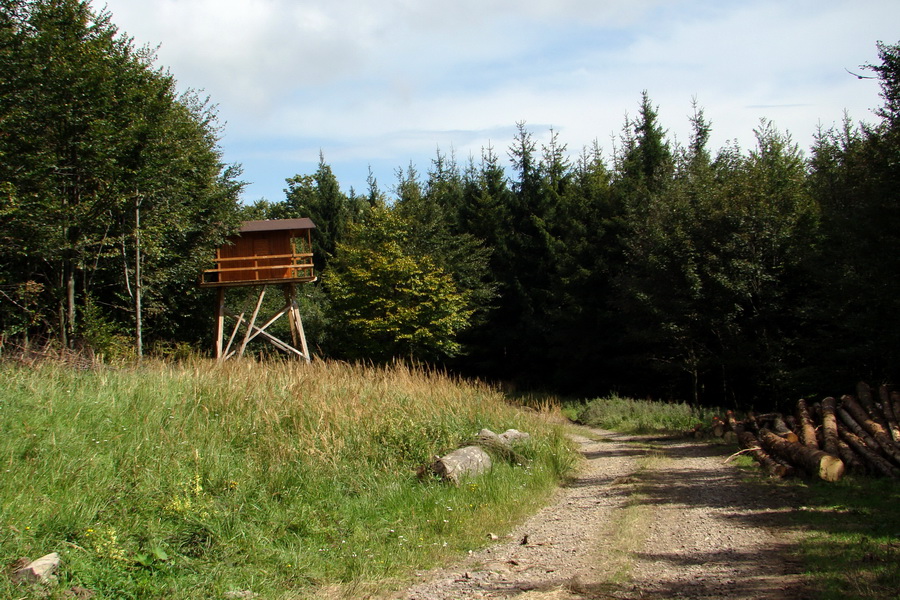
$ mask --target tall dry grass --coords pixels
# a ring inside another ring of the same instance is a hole
[[[264,598],[306,597],[320,590],[390,585],[414,569],[483,542],[486,531],[497,531],[532,508],[573,463],[559,428],[536,412],[516,409],[495,389],[416,366],[369,367],[339,363],[225,363],[197,360],[181,364],[150,362],[135,368],[74,369],[45,361],[29,366],[0,363],[0,562],[58,551],[65,557],[61,582],[94,590],[97,598],[146,597],[186,598],[219,596],[230,590],[250,590]],[[500,461],[489,475],[458,488],[414,476],[417,467],[467,441],[482,427],[501,431],[511,427],[531,432],[535,440],[521,451],[531,462],[520,465]],[[0,597],[22,593],[0,577]]]

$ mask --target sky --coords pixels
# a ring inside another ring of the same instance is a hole
[[[765,117],[807,151],[818,127],[840,125],[846,112],[854,122],[876,120],[871,110],[881,105],[878,82],[849,74],[872,75],[859,66],[878,62],[876,41],[900,42],[900,3],[896,0],[136,0],[93,0],[94,10],[108,9],[114,23],[138,45],[157,48],[157,66],[169,69],[182,89],[198,90],[219,107],[224,162],[243,165],[244,202],[284,200],[285,178],[315,172],[321,152],[346,192],[366,193],[370,168],[381,190],[390,194],[397,180],[396,172],[412,165],[425,178],[438,151],[463,165],[489,147],[505,161],[518,123],[523,122],[539,144],[547,142],[553,130],[572,156],[597,142],[610,157],[627,117],[635,116],[645,89],[671,139],[687,143],[694,101],[712,124],[711,150],[735,141],[744,149],[754,148],[754,130]]]

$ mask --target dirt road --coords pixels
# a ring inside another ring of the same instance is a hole
[[[556,494],[554,501],[499,542],[472,554],[459,564],[419,574],[421,582],[396,597],[406,600],[458,600],[476,598],[515,598],[519,600],[660,599],[798,600],[807,597],[789,551],[790,535],[776,526],[791,509],[790,499],[742,481],[739,471],[724,463],[727,449],[685,440],[661,440],[624,436],[601,430],[585,430],[575,437],[586,460],[576,478]]]

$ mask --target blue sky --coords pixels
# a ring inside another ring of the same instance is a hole
[[[715,150],[733,140],[750,149],[761,118],[767,118],[807,150],[817,127],[841,123],[845,109],[854,121],[872,121],[871,110],[881,104],[877,82],[851,77],[861,64],[877,62],[876,41],[900,41],[900,3],[896,0],[712,0],[177,0],[94,0],[94,8],[110,10],[115,24],[139,45],[158,46],[158,65],[168,68],[182,87],[201,90],[217,104],[224,127],[224,161],[244,166],[245,200],[283,200],[286,177],[315,172],[321,150],[346,192],[351,186],[363,194],[370,166],[382,190],[390,192],[397,170],[413,163],[424,176],[438,148],[463,163],[490,144],[504,160],[517,123],[523,120],[539,142],[548,140],[551,127],[574,156],[596,140],[609,156],[627,115],[635,115],[643,89],[659,109],[661,122],[678,141],[687,142],[694,97],[712,123],[711,147]]]

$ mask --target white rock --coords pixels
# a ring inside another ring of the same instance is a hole
[[[12,580],[16,583],[25,582],[46,582],[52,580],[54,574],[58,568],[60,563],[60,557],[58,553],[54,552],[44,556],[15,571],[12,576]]]

